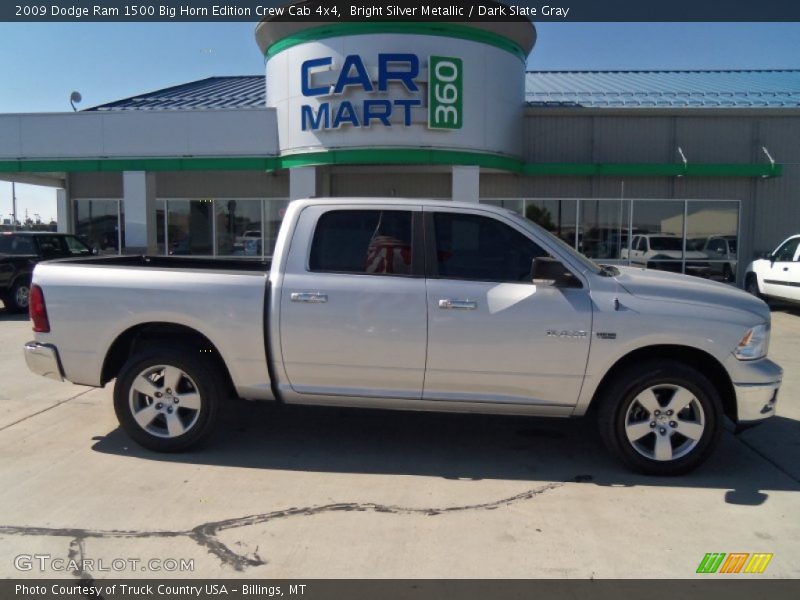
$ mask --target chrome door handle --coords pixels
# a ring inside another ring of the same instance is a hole
[[[301,303],[310,303],[314,304],[319,303],[327,303],[328,299],[327,294],[317,293],[291,293],[291,301]]]
[[[445,299],[439,299],[439,308],[449,310],[477,310],[477,302],[469,300]]]

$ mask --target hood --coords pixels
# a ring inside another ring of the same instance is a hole
[[[750,312],[766,322],[770,320],[769,307],[761,300],[733,286],[696,277],[662,271],[619,266],[620,275],[616,277],[617,282],[630,293],[639,297],[704,305]]]

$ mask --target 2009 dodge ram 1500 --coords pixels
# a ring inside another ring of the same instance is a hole
[[[24,346],[28,365],[37,374],[97,387],[115,379],[114,406],[122,428],[141,445],[160,452],[184,450],[209,435],[221,401],[230,395],[285,403],[565,417],[580,416],[595,407],[600,430],[610,450],[631,468],[653,474],[682,474],[703,462],[717,443],[725,414],[738,424],[755,423],[773,414],[783,371],[767,358],[771,318],[766,303],[728,285],[667,273],[596,265],[533,223],[513,213],[486,205],[397,199],[319,199],[293,202],[287,211],[270,266],[262,262],[164,257],[135,257],[71,259],[40,264],[35,268],[30,305],[36,340]]]

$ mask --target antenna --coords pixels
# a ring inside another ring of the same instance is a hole
[[[80,103],[82,100],[82,95],[77,91],[73,91],[70,96],[70,103],[72,107],[73,111],[77,111],[75,104]]]

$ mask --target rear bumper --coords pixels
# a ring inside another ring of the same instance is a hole
[[[41,344],[33,341],[25,344],[24,349],[26,363],[30,371],[38,375],[59,381],[64,381],[64,376],[57,350],[54,346],[47,344]]]
[[[737,425],[745,425],[756,423],[774,415],[777,401],[778,393],[782,381],[783,371],[778,365],[767,359],[749,362],[743,361],[739,363],[733,384],[736,396],[737,408]]]

